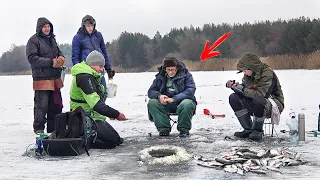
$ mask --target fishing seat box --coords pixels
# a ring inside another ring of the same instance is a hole
[[[86,153],[85,146],[85,140],[82,138],[70,138],[54,139],[50,139],[44,138],[42,141],[43,147],[46,153],[51,156],[75,156],[83,154],[85,151]]]

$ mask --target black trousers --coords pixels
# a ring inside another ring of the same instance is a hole
[[[47,122],[47,132],[50,133],[54,131],[55,129],[55,117],[56,115],[61,113],[62,112],[62,108],[60,104],[55,104],[54,101],[54,91],[44,90],[37,90],[35,91],[34,100],[34,120],[33,125],[34,131],[40,130],[44,130],[45,129],[45,125]],[[61,95],[60,93],[60,97],[61,99]]]
[[[93,125],[93,129],[97,132],[97,137],[93,142],[91,146],[92,148],[101,149],[109,149],[113,148],[122,143],[122,139],[117,132],[108,122],[100,120],[95,120]]]
[[[241,96],[235,93],[234,93],[229,96],[229,103],[233,110],[235,112],[247,108],[251,116],[252,115],[253,115],[257,117],[262,117],[266,115],[269,115],[270,112],[266,112],[268,114],[265,114],[266,108],[266,104],[268,103],[266,98],[261,97],[253,98],[254,99]]]

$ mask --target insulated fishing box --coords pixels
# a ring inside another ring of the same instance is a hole
[[[62,113],[57,115],[55,119],[55,133],[54,131],[55,136],[47,137],[42,140],[43,148],[48,155],[53,156],[75,156],[83,154],[85,151],[89,156],[88,150],[91,140],[93,139],[91,135],[87,134],[87,130],[91,123],[91,119],[86,117],[84,110],[80,106],[72,112],[68,112]]]
[[[83,138],[64,138],[62,139],[43,139],[42,141],[43,147],[46,153],[51,156],[75,156],[83,154],[85,152],[86,152],[85,146],[85,142]]]

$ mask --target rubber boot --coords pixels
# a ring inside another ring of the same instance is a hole
[[[260,141],[261,140],[263,135],[264,135],[263,126],[265,118],[266,117],[254,117],[253,125],[252,128],[252,132],[249,136],[249,139],[256,141]]]
[[[249,137],[249,134],[251,134],[252,130],[251,131],[252,126],[252,122],[251,117],[247,109],[241,109],[243,110],[236,111],[235,114],[238,119],[239,123],[240,123],[244,130],[240,132],[235,132],[234,135],[235,136],[239,138],[245,138]]]

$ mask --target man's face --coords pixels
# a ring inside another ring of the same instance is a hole
[[[94,29],[94,25],[86,25],[85,27],[87,32],[90,34],[92,34],[92,33]]]
[[[49,35],[50,34],[50,30],[51,30],[50,24],[45,24],[42,28],[42,33],[46,35]]]
[[[175,66],[173,67],[166,67],[165,72],[166,70],[166,72],[169,76],[170,77],[174,77],[175,76],[177,72],[177,68]]]
[[[91,68],[95,70],[95,71],[99,73],[103,72],[104,68],[104,66],[102,65],[98,65],[100,66],[91,66]]]
[[[243,73],[248,76],[252,76],[253,71],[248,69],[249,70],[244,70]]]

